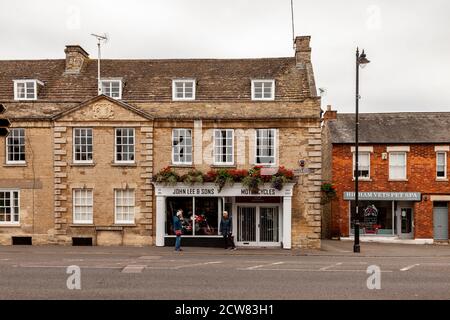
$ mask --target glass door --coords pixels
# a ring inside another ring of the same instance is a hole
[[[257,207],[238,206],[237,215],[237,242],[245,245],[249,245],[252,243],[256,242],[257,237],[256,236],[256,217],[257,219],[256,212]]]
[[[259,240],[260,244],[274,244],[279,243],[279,218],[278,207],[259,207]]]
[[[400,236],[403,238],[413,238],[413,212],[412,208],[400,208],[400,225],[401,229],[400,232]]]
[[[277,246],[281,244],[280,239],[280,214],[278,206],[241,205],[237,207],[237,245],[260,246]]]

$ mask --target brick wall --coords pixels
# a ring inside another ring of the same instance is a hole
[[[370,159],[370,175],[371,181],[359,181],[359,191],[422,192],[422,201],[414,203],[414,210],[415,238],[433,238],[433,204],[429,197],[434,194],[445,195],[450,195],[450,185],[448,181],[436,181],[436,158],[435,145],[422,144],[410,145],[410,152],[407,152],[407,181],[389,181],[389,159],[382,160],[382,153],[386,152],[387,145],[371,144],[373,148]],[[331,236],[349,236],[349,213],[348,202],[342,199],[344,191],[354,191],[354,182],[352,178],[353,155],[351,151],[351,145],[335,144],[332,150],[332,179],[337,188],[337,198],[332,201],[332,218],[330,224]]]

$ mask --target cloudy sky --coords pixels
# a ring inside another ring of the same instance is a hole
[[[107,0],[40,0],[0,1],[0,59],[31,59],[64,58],[63,48],[67,44],[81,44],[95,59],[96,55],[96,41],[89,33],[109,33],[110,40],[104,47],[103,58],[225,58],[293,56],[290,0],[129,0],[125,1]],[[326,90],[322,100],[323,109],[328,103],[341,112],[354,112],[354,55],[357,46],[364,48],[371,63],[361,73],[361,112],[398,111],[450,111],[450,0],[294,0],[295,30],[296,35],[310,35],[317,86]]]

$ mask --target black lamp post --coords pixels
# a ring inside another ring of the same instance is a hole
[[[358,188],[359,176],[359,98],[360,100],[359,91],[359,67],[363,68],[367,64],[370,62],[366,57],[366,55],[363,50],[361,54],[359,52],[359,48],[357,48],[356,53],[356,95],[355,130],[355,168],[354,172],[355,178],[355,202],[354,225],[354,242],[353,253],[360,253],[360,244],[359,233],[360,227],[359,204],[359,192]]]

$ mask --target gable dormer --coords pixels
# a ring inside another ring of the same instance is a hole
[[[42,81],[35,79],[20,79],[18,80],[14,80],[14,99],[17,100],[37,100],[40,89],[45,85]]]

